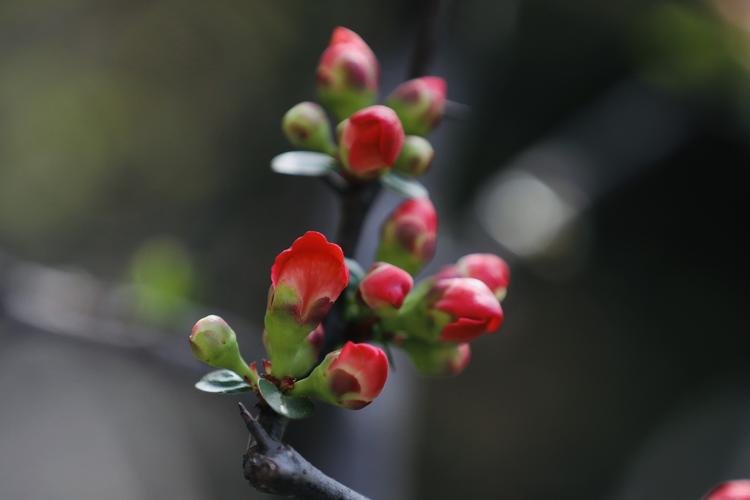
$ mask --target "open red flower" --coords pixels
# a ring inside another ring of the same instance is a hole
[[[750,480],[745,479],[741,480],[736,480],[728,481],[718,485],[705,496],[705,500],[750,500]]]
[[[337,27],[334,31],[328,47],[322,55],[317,69],[316,76],[319,92],[322,100],[334,113],[340,120],[349,116],[355,111],[375,102],[377,91],[380,70],[376,57],[368,45],[354,32],[342,27]]]
[[[411,290],[413,286],[413,279],[407,272],[393,265],[381,262],[373,264],[359,285],[359,291],[363,301],[373,310],[382,315],[389,315],[395,313],[401,306],[406,296]]]
[[[377,254],[378,260],[393,264],[405,270],[414,276],[433,257],[435,249],[437,232],[437,214],[431,201],[427,198],[415,198],[404,201],[390,216],[382,228],[380,245]]]
[[[463,257],[454,265],[444,267],[437,275],[437,279],[456,277],[470,277],[478,279],[487,285],[500,300],[504,297],[510,281],[510,270],[508,264],[501,258],[493,254],[485,253],[468,254]]]
[[[438,322],[444,323],[438,337],[443,341],[460,342],[468,342],[486,333],[494,332],[501,326],[503,319],[503,312],[499,302],[489,288],[482,282],[473,278],[452,278],[439,280],[434,283],[430,293],[433,310],[437,312]],[[448,319],[442,319],[445,313]]]
[[[402,122],[406,133],[423,136],[430,132],[440,121],[443,116],[446,98],[446,81],[440,77],[426,76],[407,81],[398,86],[386,100],[386,104],[395,110]]]
[[[334,243],[329,243],[323,234],[313,231],[309,231],[295,241],[290,248],[283,251],[276,258],[271,271],[272,288],[269,309],[274,310],[284,309],[292,312],[297,322],[304,325],[309,325],[305,333],[313,330],[325,316],[348,282],[349,274],[341,248]]]
[[[374,105],[358,111],[342,124],[340,143],[340,155],[342,163],[349,173],[359,178],[372,178],[389,169],[395,162],[402,148],[404,140],[404,133],[400,122],[393,110],[381,105]]]

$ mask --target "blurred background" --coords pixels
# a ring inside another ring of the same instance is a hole
[[[465,106],[431,136],[438,157],[426,178],[440,216],[439,252],[425,275],[469,252],[497,252],[511,263],[513,274],[502,331],[474,343],[472,364],[458,379],[420,379],[402,357],[381,398],[361,412],[325,411],[290,428],[289,441],[326,472],[374,499],[446,498],[561,499],[697,499],[719,480],[750,476],[750,342],[747,325],[747,185],[741,179],[750,159],[750,5],[745,0],[665,1],[443,1],[432,73],[448,79],[450,99]],[[247,359],[262,357],[259,338],[272,258],[308,228],[333,236],[338,218],[337,202],[319,180],[271,174],[269,159],[288,148],[280,131],[281,116],[292,104],[314,98],[314,69],[334,26],[344,25],[362,34],[383,66],[382,96],[403,80],[425,2],[183,1],[6,0],[0,4],[0,499],[263,499],[242,478],[240,459],[247,437],[232,397],[211,397],[192,388],[205,369],[192,360],[185,339],[194,320],[214,311],[234,324]],[[371,213],[357,257],[366,266],[372,258],[378,225],[399,199],[384,192]]]

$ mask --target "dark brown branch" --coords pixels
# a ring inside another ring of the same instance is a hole
[[[257,489],[264,492],[283,496],[317,500],[333,499],[348,500],[367,500],[365,497],[326,475],[307,461],[293,448],[281,442],[266,431],[259,421],[252,416],[242,403],[239,403],[240,413],[254,441],[248,448],[243,456],[243,466],[245,478]]]
[[[420,0],[420,9],[421,13],[419,26],[417,32],[417,37],[412,54],[410,66],[408,73],[408,78],[416,78],[426,74],[433,59],[437,44],[437,21],[440,11],[440,0]]]

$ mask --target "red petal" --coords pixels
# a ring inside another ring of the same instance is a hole
[[[486,329],[486,321],[481,319],[459,318],[459,319],[445,326],[441,333],[441,340],[453,342],[467,342],[475,339],[484,334]]]
[[[297,308],[303,322],[307,322],[308,314],[313,312],[312,308],[329,306],[329,303],[335,301],[348,282],[349,272],[344,260],[343,252],[338,245],[328,242],[323,234],[312,231],[308,231],[294,242],[290,248],[282,252],[276,257],[271,273],[273,288],[282,283],[291,288],[297,293],[300,299],[300,303]]]
[[[503,318],[503,312],[499,302],[490,289],[482,282],[474,278],[452,278],[439,281],[435,284],[441,295],[434,307],[451,315],[457,320],[444,328],[444,335],[447,328],[451,332],[457,329],[468,328],[475,328],[476,324],[481,323],[483,331],[490,332],[497,330],[501,325]],[[461,336],[461,333],[447,333],[448,336]]]
[[[388,362],[384,352],[379,348],[364,343],[356,344],[352,342],[347,342],[336,359],[329,365],[329,371],[340,369],[356,377],[361,387],[360,393],[363,399],[373,400],[381,392],[387,379],[388,369]]]

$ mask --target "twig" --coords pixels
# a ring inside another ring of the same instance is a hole
[[[258,420],[253,417],[243,404],[239,403],[240,413],[255,443],[248,447],[243,457],[243,466],[245,478],[257,489],[264,492],[284,496],[311,499],[367,500],[367,498],[331,478],[312,465],[293,448],[273,438],[264,428]]]

